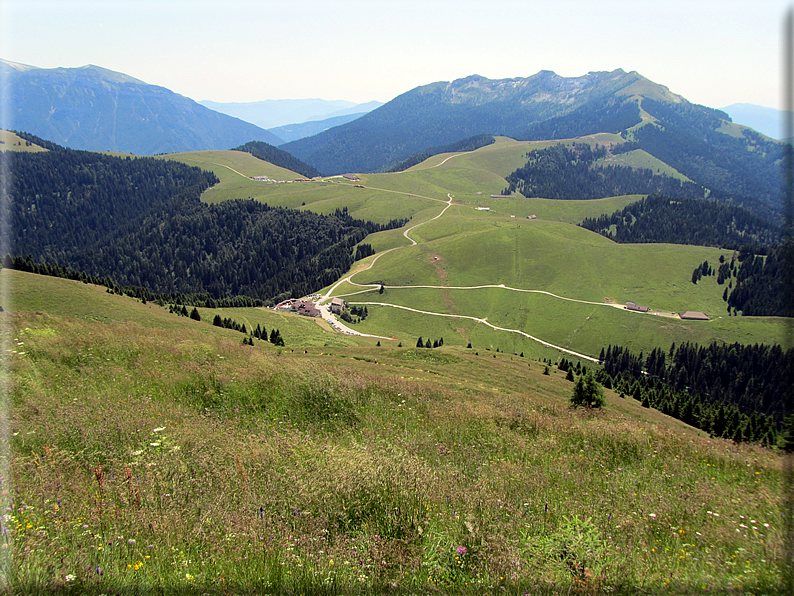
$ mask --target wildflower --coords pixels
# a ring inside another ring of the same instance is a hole
[[[128,539],[128,541],[127,541],[129,545],[133,545],[137,542],[133,539]]]
[[[457,553],[461,555],[467,553],[467,548],[464,546],[459,546],[457,549]]]
[[[76,577],[76,576],[72,574],[69,574],[64,577],[64,581],[68,583],[75,581]]]
[[[650,515],[649,513],[649,517],[654,518],[658,517],[657,516],[655,513],[651,513]]]

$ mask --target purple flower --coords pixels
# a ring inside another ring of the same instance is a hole
[[[458,554],[462,555],[466,553],[467,552],[467,548],[464,546],[459,546],[457,549]]]

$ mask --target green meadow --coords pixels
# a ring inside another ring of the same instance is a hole
[[[427,336],[444,333],[445,347],[421,350],[408,343],[357,341],[330,334],[314,322],[257,308],[217,311],[241,322],[280,328],[288,346],[241,345],[241,334],[211,326],[211,310],[198,321],[78,282],[4,271],[3,350],[10,405],[6,420],[9,451],[2,495],[4,536],[0,580],[8,594],[560,594],[779,593],[784,532],[779,518],[782,457],[774,451],[714,438],[608,390],[603,411],[572,410],[567,403],[573,386],[557,368],[530,357],[454,345],[443,326],[428,327]],[[374,324],[383,309],[372,307],[366,324]],[[476,345],[482,343],[475,325],[466,327]],[[320,336],[346,340],[319,345]]]
[[[361,271],[373,258],[354,264],[354,281],[361,284],[385,283],[386,294],[360,293],[364,288],[342,283],[334,292],[352,302],[387,303],[432,313],[480,318],[509,331],[497,330],[471,319],[443,317],[375,305],[368,319],[358,324],[357,331],[415,341],[419,335],[437,335],[456,345],[474,344],[551,358],[554,350],[522,335],[519,331],[557,346],[596,358],[604,346],[617,343],[644,351],[681,342],[766,342],[783,340],[782,326],[773,318],[730,317],[722,298],[723,289],[713,277],[704,278],[696,285],[691,283],[691,272],[706,259],[714,267],[721,258],[732,258],[733,252],[707,247],[651,244],[623,246],[576,226],[585,218],[610,213],[642,198],[638,195],[572,201],[521,197],[491,198],[507,185],[504,177],[526,161],[526,152],[550,146],[555,142],[520,142],[501,137],[493,144],[468,153],[435,155],[405,172],[384,174],[361,174],[358,182],[335,177],[310,182],[266,183],[250,181],[232,169],[249,176],[268,172],[270,165],[242,152],[203,152],[169,157],[214,169],[222,182],[204,193],[205,202],[249,197],[275,205],[327,213],[346,207],[353,216],[382,223],[398,217],[411,219],[404,228],[371,235],[365,240],[381,255],[370,269]],[[668,314],[689,310],[706,312],[710,322],[688,321],[657,315],[640,315],[606,305],[610,302],[624,304],[630,300]],[[608,158],[634,167],[649,167],[674,176],[678,174],[639,150]],[[564,141],[608,144],[623,142],[617,135],[602,134]],[[458,289],[454,288],[502,284],[507,288]],[[451,196],[453,203],[440,219],[432,219],[440,213]],[[426,221],[408,233],[416,246],[403,236],[404,231]],[[414,288],[395,286],[440,286],[448,289]],[[554,297],[526,291],[550,292]]]

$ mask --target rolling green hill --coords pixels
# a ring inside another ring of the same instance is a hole
[[[368,308],[368,316],[341,334],[323,320],[262,308],[196,309],[201,321],[169,313],[168,305],[139,301],[90,284],[10,270],[0,270],[5,369],[10,371],[9,466],[15,493],[0,496],[16,565],[5,574],[11,588],[19,593],[80,589],[81,593],[146,592],[258,594],[262,591],[303,594],[425,592],[495,594],[591,592],[669,594],[733,585],[745,592],[774,594],[781,581],[779,559],[785,533],[778,526],[781,456],[774,449],[714,437],[631,398],[633,386],[616,377],[602,412],[570,409],[573,385],[561,369],[561,358],[603,373],[594,361],[607,345],[627,347],[635,354],[686,343],[784,343],[787,328],[776,317],[728,317],[715,276],[691,283],[692,268],[734,253],[711,247],[664,244],[620,244],[576,225],[585,218],[609,214],[642,198],[639,194],[582,201],[494,197],[531,148],[550,145],[504,139],[469,153],[438,155],[401,173],[299,182],[257,182],[252,175],[291,180],[294,174],[242,152],[203,152],[162,157],[213,170],[220,181],[189,204],[174,203],[167,221],[149,217],[129,234],[153,260],[210,238],[225,247],[225,273],[246,274],[261,270],[262,229],[222,214],[265,212],[264,206],[243,198],[324,213],[347,207],[349,215],[385,223],[397,217],[411,218],[404,227],[370,234],[363,240],[377,251],[340,275],[312,258],[314,283],[324,275],[336,280],[321,292]],[[281,334],[282,348],[212,324],[215,315]],[[681,310],[703,310],[711,320],[690,322],[670,315]],[[147,160],[148,167],[182,172],[183,164]],[[629,301],[650,305],[654,313],[631,312],[619,306]],[[414,347],[419,336],[445,344],[434,349]],[[336,252],[349,264],[353,245],[341,243]],[[309,222],[316,214],[288,212],[293,221]],[[195,234],[201,222],[215,225],[210,235]]]
[[[285,184],[254,184],[235,191],[234,175],[227,171],[220,184],[204,193],[204,200],[236,197],[241,190],[266,203],[326,212],[346,205],[354,217],[383,221],[395,216],[412,218],[405,228],[372,234],[364,241],[383,254],[372,268],[353,277],[358,284],[385,283],[386,293],[357,293],[368,288],[342,283],[333,292],[352,302],[369,303],[370,316],[353,328],[357,331],[399,338],[406,345],[413,345],[418,337],[443,337],[449,345],[472,345],[555,358],[561,353],[517,332],[522,332],[553,345],[593,357],[608,343],[630,346],[638,352],[685,341],[764,342],[783,340],[783,330],[777,318],[729,317],[720,287],[712,277],[692,285],[692,270],[706,260],[716,264],[721,254],[731,258],[733,253],[712,248],[663,244],[620,245],[576,226],[586,218],[607,215],[641,199],[642,194],[583,201],[564,201],[523,197],[491,198],[505,187],[505,177],[524,163],[527,151],[549,147],[556,142],[525,142],[499,137],[495,143],[472,152],[436,155],[402,173],[361,174],[358,182],[336,177],[313,182]],[[668,313],[703,311],[712,318],[707,322],[683,321],[667,316],[641,315],[606,305],[606,299],[621,305],[631,301]],[[439,215],[451,193],[454,202],[441,218],[415,229],[409,234],[418,244],[413,247],[402,231]],[[395,288],[416,285],[452,287],[503,284],[514,289]],[[566,142],[613,143],[621,141],[617,135],[602,134]],[[650,165],[642,152],[633,151],[619,155],[627,164]],[[515,331],[500,331],[470,319],[456,317],[487,318],[489,324]],[[383,303],[435,313],[423,314],[371,303]],[[519,290],[536,290],[556,294],[558,298]],[[360,269],[374,259],[353,266]],[[681,176],[668,167],[668,175]],[[589,305],[565,299],[598,303]]]

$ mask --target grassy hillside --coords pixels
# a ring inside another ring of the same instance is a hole
[[[562,201],[522,197],[490,198],[504,189],[506,175],[524,162],[527,150],[548,146],[552,142],[520,142],[501,137],[495,143],[470,153],[437,155],[401,174],[362,174],[360,182],[331,177],[325,181],[284,184],[253,183],[229,171],[216,171],[223,181],[205,194],[205,201],[251,191],[253,197],[272,204],[327,213],[346,206],[355,217],[385,222],[394,217],[412,217],[406,228],[368,236],[366,240],[379,252],[395,249],[377,260],[373,268],[353,278],[358,284],[385,282],[386,295],[359,294],[364,288],[342,283],[334,293],[354,302],[371,303],[370,317],[356,328],[363,332],[396,337],[413,346],[418,336],[443,337],[449,344],[496,348],[556,359],[560,353],[518,332],[594,358],[608,343],[627,345],[640,352],[684,341],[768,342],[783,341],[782,330],[776,319],[728,318],[720,287],[712,276],[693,286],[691,272],[705,260],[714,263],[731,252],[701,247],[652,244],[620,245],[573,225],[587,218],[614,211],[642,198],[634,195],[587,201]],[[669,313],[690,310],[706,312],[713,320],[703,323],[632,313],[606,305],[607,300],[621,304],[632,301]],[[393,288],[397,286],[472,286],[503,284],[516,290],[538,290],[558,296],[494,288],[481,290]],[[438,215],[451,195],[454,202],[442,217],[410,231],[415,247],[402,234],[404,230]],[[617,156],[639,167],[654,166],[641,151]],[[598,134],[575,141],[604,144],[621,142],[617,135]],[[428,312],[469,318],[441,317],[374,305],[388,303]],[[248,165],[240,161],[230,166],[244,173],[254,173],[256,161]],[[470,318],[488,318],[488,323],[511,331],[496,330]],[[190,154],[211,164],[211,154]]]
[[[37,152],[46,151],[46,149],[23,139],[11,131],[0,129],[0,151],[29,152]]]
[[[730,589],[743,593],[776,593],[783,536],[779,521],[781,460],[774,452],[714,439],[608,390],[605,410],[595,413],[568,409],[572,385],[561,372],[528,358],[448,347],[433,350],[367,346],[313,346],[308,338],[303,350],[240,345],[238,335],[80,284],[3,271],[3,282],[11,276],[13,301],[2,314],[12,408],[8,413],[10,487],[1,496],[7,542],[0,573],[10,592],[222,594],[525,593],[689,593]],[[233,313],[270,323],[267,313]]]
[[[356,275],[352,280],[361,284],[385,283],[386,292],[349,295],[350,302],[388,303],[428,312],[482,318],[499,327],[519,330],[559,346],[595,356],[609,343],[631,345],[639,351],[686,341],[705,343],[716,341],[752,343],[783,341],[784,327],[774,318],[729,317],[715,278],[706,278],[696,285],[691,283],[691,271],[706,259],[715,264],[721,255],[731,256],[732,252],[703,247],[651,244],[619,245],[580,228],[563,223],[498,217],[454,204],[442,218],[429,222],[410,233],[419,244],[400,248],[378,259],[372,268]],[[546,350],[537,353],[538,344],[515,333],[493,330],[469,320],[433,317],[384,307],[372,307],[362,329],[408,338],[442,335],[447,343],[464,344],[479,336],[479,346],[499,347],[512,353],[522,351],[546,357]],[[713,320],[706,322],[683,321],[667,316],[641,315],[611,306],[608,302],[624,304],[630,300],[669,314],[689,310],[705,311]],[[334,293],[344,295],[365,289],[343,283]],[[507,286],[478,289],[474,286]],[[530,293],[527,289],[555,294]],[[436,288],[418,288],[409,286],[432,286]]]
[[[280,184],[266,183],[249,180],[249,176],[265,175],[278,180],[294,180],[302,176],[239,152],[229,151],[197,152],[163,156],[213,171],[222,182],[202,194],[202,200],[212,203],[238,198],[254,198],[272,205],[294,208],[308,208],[319,213],[332,213],[336,208],[347,207],[354,217],[384,223],[394,218],[409,217],[433,204],[426,199],[447,201],[447,193],[453,193],[457,201],[476,206],[486,206],[503,215],[513,214],[523,217],[534,213],[542,218],[578,223],[585,218],[613,212],[638,199],[637,195],[603,201],[577,201],[565,202],[525,199],[519,195],[512,199],[491,199],[490,194],[500,194],[507,184],[504,177],[525,163],[526,151],[551,145],[557,142],[520,142],[500,136],[494,144],[472,152],[434,156],[405,172],[386,174],[362,174],[360,182],[349,181],[339,177],[326,178],[322,181]],[[603,134],[577,140],[602,143],[619,142],[617,136]],[[356,188],[357,183],[367,188]]]
[[[160,157],[173,160],[214,172],[221,182],[214,187],[205,191],[202,198],[205,202],[216,203],[225,200],[240,198],[249,198],[250,194],[249,189],[253,190],[267,183],[255,181],[249,178],[257,176],[266,176],[274,180],[294,180],[302,178],[301,175],[258,159],[249,153],[229,150],[230,151],[207,151],[169,154]]]
[[[143,327],[168,330],[184,328],[187,319],[168,313],[168,308],[152,303],[143,304],[137,299],[108,293],[105,287],[80,282],[10,270],[0,270],[0,281],[7,289],[2,307],[6,312],[45,312],[52,315],[73,317],[84,320],[111,323],[133,322]],[[201,323],[190,321],[187,325],[198,333],[214,335],[218,333],[240,343],[243,337],[239,332],[220,329],[211,325],[215,314],[231,318],[252,330],[258,324],[268,329],[279,328],[288,348],[316,345],[345,346],[376,343],[365,339],[330,333],[330,328],[325,322],[288,313],[279,313],[266,308],[242,308],[208,309],[197,309],[201,317]]]

